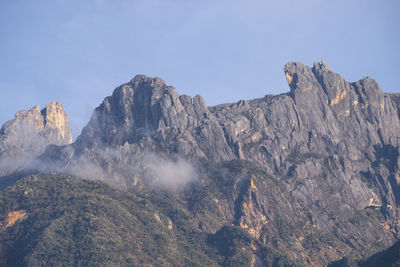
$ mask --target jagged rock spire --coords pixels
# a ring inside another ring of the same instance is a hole
[[[38,105],[28,110],[23,110],[16,113],[15,118],[8,121],[3,125],[0,131],[0,174],[4,175],[30,159],[34,158],[44,152],[46,147],[51,144],[58,145],[64,145],[72,143],[72,134],[68,118],[61,103],[55,102],[51,102],[41,111]]]

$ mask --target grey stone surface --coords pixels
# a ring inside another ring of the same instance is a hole
[[[39,159],[50,164],[55,171],[70,172],[85,178],[99,179],[130,190],[146,190],[144,164],[147,153],[155,153],[162,158],[183,157],[200,168],[199,173],[203,171],[200,162],[221,163],[232,160],[248,161],[280,184],[283,198],[279,198],[276,192],[269,191],[270,183],[258,178],[257,191],[248,184],[249,195],[255,206],[239,216],[234,207],[235,200],[225,196],[225,218],[231,218],[227,222],[238,225],[263,242],[279,249],[281,242],[293,259],[324,264],[343,256],[350,250],[365,256],[380,247],[387,247],[399,238],[400,170],[399,147],[400,127],[398,94],[385,94],[376,82],[368,77],[353,83],[348,82],[332,71],[325,62],[317,63],[311,68],[300,63],[290,62],[283,68],[290,88],[288,93],[251,100],[208,107],[202,97],[179,96],[175,89],[159,78],[151,78],[139,75],[127,83],[120,86],[96,108],[89,122],[75,143],[65,146],[51,146]],[[334,237],[337,243],[321,246],[319,251],[307,250],[303,235],[294,233],[291,240],[270,244],[275,231],[281,231],[279,222],[293,226],[296,222],[292,216],[299,216],[307,229],[316,229],[323,234]],[[377,212],[383,216],[359,222],[360,216],[370,210]],[[273,217],[271,227],[262,226],[267,219]]]
[[[48,145],[52,144],[57,145],[64,145],[72,143],[72,133],[67,116],[61,104],[56,102],[51,102],[41,111],[38,105],[28,110],[23,110],[16,113],[15,118],[4,123],[0,131],[0,176],[9,174],[25,163],[43,153]]]

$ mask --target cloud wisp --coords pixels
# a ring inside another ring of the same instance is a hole
[[[186,185],[197,180],[198,176],[196,172],[194,167],[186,160],[180,157],[175,160],[167,159],[162,158],[154,154],[147,154],[144,158],[143,164],[145,172],[146,177],[148,177],[156,187],[164,189],[176,190],[182,188]]]
[[[72,145],[62,146],[57,146],[53,145],[48,147],[45,153],[36,158],[21,158],[21,161],[15,161],[15,158],[9,158],[4,155],[0,157],[0,167],[10,170],[18,170],[27,172],[54,173],[67,173],[85,179],[102,181],[122,189],[127,189],[137,186],[146,186],[158,190],[179,191],[199,179],[198,175],[195,168],[189,161],[176,155],[169,155],[168,157],[151,152],[140,152],[133,150],[125,150],[121,148],[111,148],[97,149],[77,155],[75,150]]]

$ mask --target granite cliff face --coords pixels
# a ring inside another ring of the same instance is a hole
[[[96,108],[89,122],[75,142],[69,145],[47,147],[46,152],[39,157],[43,171],[66,172],[85,178],[102,180],[137,194],[145,192],[162,207],[169,207],[168,200],[181,207],[163,212],[171,219],[171,225],[183,225],[196,232],[204,232],[219,237],[226,236],[235,231],[227,227],[233,225],[252,237],[247,250],[254,266],[268,263],[268,255],[279,250],[291,261],[320,267],[354,253],[355,257],[366,257],[379,250],[390,246],[399,238],[400,172],[399,147],[400,127],[398,94],[385,94],[376,82],[368,77],[351,84],[332,71],[325,62],[315,63],[312,68],[292,61],[283,68],[291,92],[279,95],[270,95],[257,99],[208,107],[201,96],[178,95],[174,87],[166,85],[162,79],[139,75],[127,83],[120,86]],[[162,176],[197,176],[182,185],[170,196],[159,201],[160,187],[154,187],[157,163]],[[184,220],[176,214],[187,214]]]
[[[61,104],[56,102],[51,102],[41,111],[38,105],[28,110],[23,110],[16,113],[15,118],[4,123],[0,131],[0,175],[5,175],[10,173],[16,169],[21,165],[38,156],[44,152],[46,147],[51,144],[60,145],[64,145],[72,143],[72,135],[67,116]]]
[[[391,97],[383,92],[374,80],[366,78],[354,83],[348,83],[339,75],[331,71],[323,61],[310,68],[299,63],[288,63],[285,67],[285,72],[290,88],[290,93],[230,104],[207,107],[202,97],[179,96],[174,89],[159,78],[135,77],[132,81],[117,88],[111,97],[107,97],[95,111],[90,121],[73,146],[77,151],[93,151],[110,147],[137,154],[148,150],[161,152],[165,154],[176,154],[189,159],[201,158],[216,162],[239,159],[251,161],[271,175],[285,181],[290,192],[310,206],[321,204],[328,210],[342,209],[344,213],[374,205],[390,206],[394,207],[399,204],[398,141],[400,126],[398,105]],[[343,187],[347,190],[331,190],[333,194],[326,194],[331,186]]]

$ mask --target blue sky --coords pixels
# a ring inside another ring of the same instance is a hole
[[[400,48],[400,1],[394,0],[377,1],[309,0],[302,1],[212,0],[87,0],[83,1],[67,0],[0,0],[0,94],[2,99],[0,107],[0,124],[13,117],[18,110],[30,108],[37,104],[42,107],[50,101],[62,101],[70,120],[75,138],[88,120],[94,108],[119,85],[128,81],[137,74],[162,77],[169,85],[173,85],[180,94],[203,95],[208,105],[261,97],[267,94],[278,94],[289,90],[283,74],[283,65],[290,61],[299,61],[310,66],[315,61],[326,60],[333,70],[341,74],[349,81],[354,81],[366,76],[376,79],[385,92],[400,92],[399,76]]]

